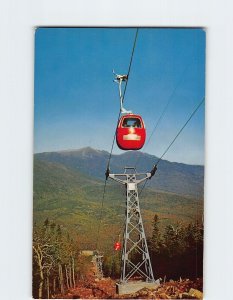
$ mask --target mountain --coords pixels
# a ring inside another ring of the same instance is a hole
[[[124,186],[109,180],[107,182],[105,197],[103,199],[104,181],[96,177],[85,174],[76,168],[70,167],[60,162],[53,162],[41,160],[40,156],[35,155],[34,160],[34,171],[33,190],[34,194],[33,205],[33,217],[34,223],[42,223],[47,218],[64,227],[71,236],[78,239],[78,241],[83,248],[88,247],[93,248],[96,240],[97,233],[100,227],[100,240],[103,242],[101,247],[105,247],[107,252],[112,249],[113,241],[122,233],[125,215],[125,191]],[[168,192],[158,191],[154,188],[146,188],[140,196],[140,204],[142,211],[143,221],[147,235],[151,236],[152,222],[155,213],[159,215],[161,227],[178,222],[188,223],[201,218],[203,213],[203,203],[202,199],[191,196],[180,195]],[[90,151],[95,158],[96,153],[95,150],[90,150],[86,151],[79,151],[79,155],[90,157]]]
[[[166,160],[161,160],[158,166],[158,169],[155,175],[149,182],[150,187],[153,189],[185,195],[189,195],[203,197],[204,189],[204,166],[196,165],[191,165],[174,162],[170,162]],[[54,152],[47,152],[35,154],[35,158],[43,161],[57,163],[61,164],[75,171],[77,171],[83,174],[99,180],[104,180],[105,172],[109,156],[109,152],[97,150],[88,147],[76,150],[70,150]],[[137,151],[128,151],[119,155],[112,155],[110,167],[112,173],[123,173],[125,166],[136,166],[138,172],[149,172],[158,159],[157,157],[149,154]]]

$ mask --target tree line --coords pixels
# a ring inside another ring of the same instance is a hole
[[[78,243],[71,238],[66,230],[59,225],[46,219],[42,225],[34,224],[33,237],[33,297],[41,299],[44,298],[53,298],[58,294],[64,294],[67,290],[76,286],[78,281],[88,276],[87,272],[90,267],[90,261],[81,255]],[[159,217],[155,214],[152,224],[152,235],[148,239],[148,247],[149,251],[155,278],[174,279],[179,279],[180,277],[192,279],[203,276],[203,236],[204,232],[202,223],[194,222],[187,225],[179,223],[175,225],[168,225],[161,231]],[[103,268],[104,276],[109,276],[116,279],[120,278],[120,269],[121,255],[120,251],[115,251],[114,254],[104,256]],[[135,251],[135,259],[136,261],[141,259]]]
[[[150,252],[153,270],[159,277],[166,277],[169,279],[178,279],[181,277],[192,279],[200,277],[203,277],[203,245],[204,231],[203,224],[197,221],[186,225],[179,223],[175,225],[167,225],[162,233],[160,229],[158,215],[155,215],[153,221],[153,228],[152,235],[148,241],[148,247]]]
[[[199,222],[194,222],[187,225],[180,223],[173,225],[169,224],[161,231],[159,216],[156,213],[152,222],[152,235],[147,240],[152,266],[155,278],[170,279],[179,279],[180,277],[192,279],[203,277],[203,235],[204,233],[203,224]],[[105,257],[103,266],[105,275],[114,278],[120,278],[120,267],[121,257],[120,253],[115,251],[113,255],[109,257]],[[134,253],[134,261],[139,262],[142,258],[137,256],[136,250]]]
[[[51,298],[58,294],[64,294],[67,289],[75,287],[77,282],[82,274],[85,274],[85,258],[81,256],[77,245],[65,230],[59,225],[46,219],[42,226],[34,224],[33,237],[33,297],[41,299],[44,298]]]

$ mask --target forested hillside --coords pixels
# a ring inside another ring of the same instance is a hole
[[[36,157],[34,161],[34,221],[41,223],[47,218],[57,221],[64,225],[74,234],[80,234],[83,238],[83,243],[94,245],[96,229],[100,216],[103,188],[104,183],[100,180],[83,174],[78,171],[59,163],[53,163],[41,160]],[[154,213],[159,214],[162,228],[171,222],[176,223],[177,221],[187,223],[194,220],[202,218],[203,208],[203,202],[202,198],[195,198],[191,196],[185,196],[172,193],[164,192],[150,188],[144,190],[141,196],[141,205],[146,231],[150,233],[151,227],[151,223]],[[123,224],[125,209],[125,200],[124,187],[109,180],[107,186],[104,205],[104,216],[101,235],[106,236],[105,243],[108,248],[114,238],[121,233]],[[110,225],[111,231],[108,230]]]
[[[107,183],[106,192],[103,204],[102,219],[100,224],[104,182],[98,174],[93,174],[98,166],[95,149],[80,150],[82,163],[77,158],[77,153],[74,153],[75,158],[60,158],[60,154],[37,154],[34,158],[34,190],[33,219],[34,223],[33,280],[34,296],[48,298],[73,288],[86,277],[85,283],[91,275],[84,272],[91,268],[91,260],[80,255],[81,250],[95,250],[97,233],[99,227],[99,250],[104,253],[104,275],[113,278],[118,278],[120,274],[120,253],[114,253],[113,246],[118,239],[122,239],[125,211],[125,187],[115,183],[109,179]],[[176,181],[182,183],[182,176],[192,177],[197,190],[203,181],[201,166],[183,166],[178,164],[173,168],[173,163],[165,162],[168,168],[166,172],[173,174],[173,181],[170,185],[169,181],[163,186],[169,186],[169,190],[156,188],[154,184],[149,184],[140,196],[140,205],[154,271],[157,276],[166,276],[173,279],[188,275],[194,278],[202,275],[203,219],[203,196],[199,195],[194,196],[192,192],[186,194],[181,184],[177,187],[182,193],[169,192]],[[92,168],[92,172],[84,172],[82,168],[87,168],[86,163],[90,157],[92,151],[93,160],[97,165],[88,167]],[[99,157],[103,159],[103,151]],[[159,176],[155,176],[155,182]]]

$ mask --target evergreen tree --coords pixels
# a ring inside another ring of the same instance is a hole
[[[154,217],[152,225],[153,225],[152,236],[149,243],[150,243],[150,247],[153,252],[158,254],[159,253],[161,252],[162,245],[162,241],[161,234],[159,228],[159,218],[157,214],[155,214]]]

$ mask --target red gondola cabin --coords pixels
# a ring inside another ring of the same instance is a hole
[[[116,242],[114,245],[114,250],[118,251],[119,250],[121,249],[121,245],[120,242]]]
[[[141,117],[141,116],[133,114],[128,114],[123,116],[122,116],[120,120],[119,121],[116,134],[116,139],[118,147],[123,150],[138,150],[142,148],[145,142],[146,136],[146,131],[144,123]]]

